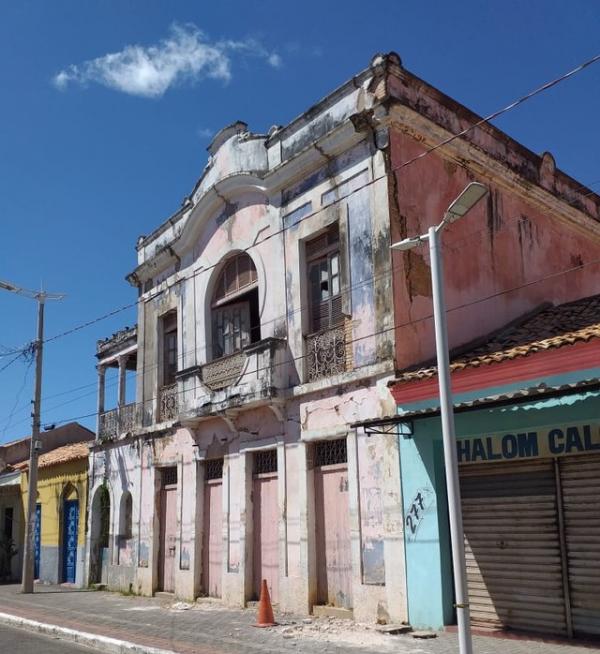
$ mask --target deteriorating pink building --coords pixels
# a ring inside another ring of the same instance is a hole
[[[255,599],[264,578],[279,609],[305,613],[319,606],[337,606],[363,620],[400,621],[407,619],[402,506],[398,441],[394,428],[371,436],[361,425],[396,412],[388,387],[396,370],[425,360],[433,354],[428,263],[420,252],[390,255],[391,243],[437,222],[448,203],[473,178],[491,187],[490,200],[444,236],[452,254],[450,304],[465,305],[562,269],[584,265],[590,259],[592,238],[598,234],[598,199],[556,169],[550,155],[539,158],[492,127],[481,128],[408,166],[402,164],[478,118],[405,70],[396,54],[375,57],[370,66],[286,126],[255,135],[241,121],[219,131],[210,146],[207,167],[182,207],[149,236],[139,237],[137,266],[127,279],[139,290],[138,325],[98,344],[99,392],[98,440],[90,459],[90,529],[88,567],[90,581],[147,594],[160,590],[190,599],[203,595],[218,597],[231,606]],[[473,307],[452,312],[453,341],[461,343],[488,332],[543,300],[590,294],[584,268],[566,281],[550,281],[487,301],[475,321]],[[104,370],[119,367],[119,407],[106,412],[104,405]],[[136,402],[125,404],[126,369],[136,369]]]

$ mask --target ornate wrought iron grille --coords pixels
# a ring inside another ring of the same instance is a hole
[[[178,394],[177,383],[166,386],[163,386],[160,390],[160,398],[159,413],[161,421],[172,420],[176,419],[178,414]]]
[[[307,371],[307,381],[311,382],[321,378],[341,373],[346,371],[346,359],[345,336],[343,325],[324,331],[306,337]]]
[[[171,467],[166,467],[161,469],[161,485],[164,487],[170,485],[177,485],[177,469],[176,465]]]
[[[120,429],[120,433],[133,431],[138,425],[138,418],[137,403],[131,403],[122,406],[119,410]]]
[[[213,459],[205,461],[205,480],[207,481],[217,479],[221,479],[223,476],[223,472],[224,458],[218,459]]]
[[[99,421],[99,432],[98,437],[100,440],[112,438],[116,438],[119,431],[118,409],[114,409],[100,414]]]
[[[277,451],[273,449],[271,450],[259,451],[254,454],[254,474],[269,473],[277,472]]]
[[[231,355],[226,356],[206,364],[202,368],[201,377],[202,375],[202,382],[212,390],[219,390],[231,385],[237,380],[241,373],[245,362],[246,356],[243,352],[237,352]]]
[[[315,448],[314,465],[318,467],[327,465],[347,463],[347,445],[346,438],[339,439],[317,442]]]

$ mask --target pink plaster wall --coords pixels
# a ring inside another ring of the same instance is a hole
[[[561,222],[554,216],[545,214],[513,193],[509,193],[488,180],[476,178],[464,168],[445,160],[435,152],[396,172],[398,218],[392,218],[392,242],[426,232],[429,226],[437,224],[450,203],[470,181],[481,181],[490,188],[491,194],[461,220],[448,227],[443,234],[443,243],[450,346],[455,347],[492,332],[545,302],[562,303],[597,293],[598,263],[593,263],[598,257],[597,237],[585,235]],[[431,359],[434,355],[434,344],[428,248],[424,245],[407,253],[393,252],[396,338],[396,364],[399,369]],[[397,166],[423,152],[423,147],[409,136],[393,131],[391,135],[392,166]]]

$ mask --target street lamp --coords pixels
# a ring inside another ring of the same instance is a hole
[[[64,294],[54,294],[43,291],[33,291],[19,287],[9,282],[0,280],[0,289],[6,290],[37,301],[38,305],[37,338],[33,345],[35,353],[36,365],[35,383],[32,416],[32,426],[28,480],[28,502],[23,561],[22,580],[22,593],[33,593],[34,561],[34,543],[37,490],[37,468],[38,456],[41,449],[40,432],[40,425],[42,374],[44,319],[44,308],[46,300],[59,300],[64,298]]]
[[[459,650],[461,654],[472,654],[472,645],[464,547],[464,537],[461,507],[452,394],[451,395],[446,309],[444,294],[442,254],[439,245],[439,235],[446,225],[450,224],[463,216],[488,193],[488,188],[482,184],[474,182],[469,184],[449,206],[441,222],[435,227],[430,227],[425,235],[405,239],[390,246],[395,250],[409,250],[427,241],[429,242],[430,254],[437,363],[447,494],[450,527],[459,642]]]

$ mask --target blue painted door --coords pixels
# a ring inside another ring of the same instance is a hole
[[[40,560],[41,538],[41,504],[36,504],[34,537],[34,579],[38,579],[40,575]]]
[[[64,502],[63,539],[63,582],[75,583],[76,574],[77,552],[78,528],[79,507],[78,500],[67,500]]]

